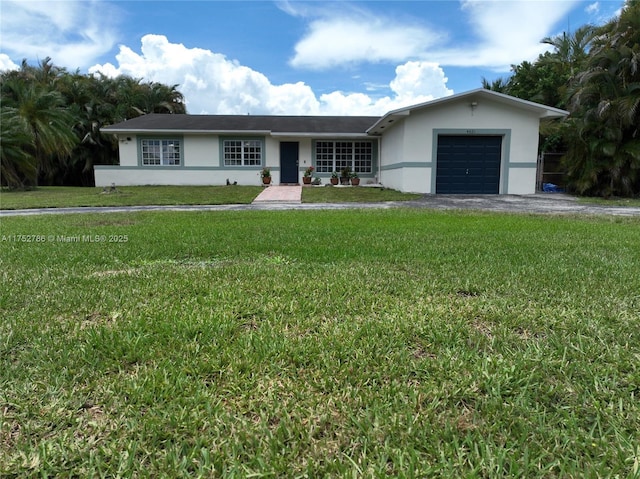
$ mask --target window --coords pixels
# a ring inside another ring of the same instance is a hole
[[[317,141],[315,145],[315,156],[317,173],[328,173],[341,170],[348,166],[353,171],[359,173],[371,173],[373,161],[373,141]]]
[[[181,140],[171,139],[141,139],[141,150],[142,164],[145,166],[177,166],[181,165]]]
[[[263,144],[262,140],[256,139],[245,140],[237,139],[223,141],[223,150],[224,166],[261,166],[263,158]]]

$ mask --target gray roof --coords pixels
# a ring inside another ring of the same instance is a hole
[[[278,116],[256,115],[201,115],[179,114],[148,114],[123,122],[102,128],[104,133],[142,133],[146,132],[189,133],[231,133],[235,132],[284,134],[291,133],[295,135],[314,134],[333,134],[340,135],[351,134],[361,136],[366,135],[366,131],[380,119],[380,117],[366,116]]]

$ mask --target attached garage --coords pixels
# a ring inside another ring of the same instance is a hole
[[[380,182],[386,186],[406,192],[448,194],[533,194],[536,190],[539,129],[541,121],[565,117],[569,112],[484,89],[479,89],[389,112],[368,129],[367,134],[380,136]]]
[[[502,141],[502,136],[465,136],[439,135],[437,142],[436,175],[436,194],[499,194]]]

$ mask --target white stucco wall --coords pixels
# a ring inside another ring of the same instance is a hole
[[[404,177],[402,168],[396,168],[394,169],[384,170],[380,172],[379,182],[383,185],[388,188],[399,190],[401,191],[404,181]]]
[[[238,184],[249,185],[261,184],[258,167],[246,168],[232,168],[224,167],[220,157],[220,137],[213,135],[180,135],[183,140],[183,165],[179,167],[152,167],[139,165],[138,154],[139,154],[138,139],[136,135],[121,136],[119,143],[120,166],[95,166],[96,186],[103,187],[113,184],[125,186],[140,185],[225,185],[227,179]],[[272,182],[277,185],[280,181],[280,141],[294,141],[299,143],[299,177],[302,178],[304,169],[312,164],[312,139],[296,137],[264,137],[265,146],[264,153],[265,166],[271,168]]]
[[[270,137],[265,137],[265,147],[264,158],[265,166],[271,168],[272,170],[279,167],[279,141],[276,140]]]
[[[138,154],[137,135],[118,135],[119,153],[120,166],[138,166]]]
[[[406,167],[382,170],[380,182],[386,187],[406,192],[427,193],[425,185],[431,185],[431,169],[417,166],[416,167],[404,166]]]
[[[537,171],[536,168],[510,168],[508,171],[508,194],[524,195],[525,194],[535,194],[535,189],[537,176],[536,175]]]
[[[257,171],[253,170],[249,171],[233,170],[226,171],[206,169],[173,169],[169,168],[157,169],[151,167],[141,168],[128,168],[100,166],[95,166],[95,182],[97,187],[110,186],[113,182],[118,186],[153,185],[225,185],[227,178],[244,185],[261,185],[261,180]],[[273,182],[280,182],[278,173],[273,173]]]
[[[402,190],[404,183],[404,175],[402,169],[404,153],[404,135],[405,127],[404,122],[400,122],[395,126],[384,133],[380,142],[379,157],[379,172],[378,174],[379,182],[388,187],[393,189]]]
[[[312,140],[309,138],[295,139],[293,138],[289,140],[281,139],[278,140],[282,141],[299,141],[299,167],[301,171],[302,171],[313,164],[312,157]]]
[[[179,135],[183,142],[183,166],[173,167],[141,166],[138,159],[139,149],[138,142],[139,138],[135,135],[119,135],[119,152],[120,166],[95,166],[95,182],[98,187],[108,186],[113,183],[124,186],[145,185],[225,185],[228,178],[231,182],[236,181],[240,184],[253,185],[261,184],[259,173],[260,168],[224,168],[221,163],[220,156],[220,140],[218,136],[197,134],[199,135]],[[268,162],[267,166],[278,167],[278,159],[274,160],[273,145],[267,140],[265,144],[265,157]],[[278,171],[272,171],[273,182],[279,182],[279,175]]]
[[[193,136],[183,136],[184,146],[184,162],[186,167],[211,167],[220,165],[220,153],[219,138],[216,136],[195,135]]]
[[[537,157],[539,124],[538,114],[521,108],[496,102],[486,98],[478,98],[476,107],[471,108],[470,104],[474,99],[464,98],[457,102],[448,102],[412,111],[409,116],[401,120],[384,132],[382,140],[381,157],[382,172],[381,181],[387,186],[409,192],[426,193],[433,193],[437,163],[434,130],[444,130],[452,134],[494,134],[498,131],[508,131],[508,144],[503,138],[502,166],[502,176],[500,180],[500,193],[517,194],[535,193],[536,170],[535,166]],[[389,168],[392,164],[402,164],[404,174],[400,175]],[[525,163],[534,167],[524,168],[510,167],[515,163]]]

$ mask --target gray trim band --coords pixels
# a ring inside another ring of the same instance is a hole
[[[405,168],[432,168],[435,164],[432,162],[401,162],[388,165],[382,165],[380,168],[381,171],[386,171]]]

